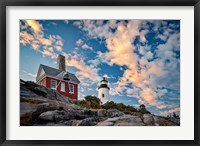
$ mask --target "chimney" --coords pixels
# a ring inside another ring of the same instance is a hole
[[[65,71],[65,56],[61,55],[59,55],[57,59],[58,69]]]

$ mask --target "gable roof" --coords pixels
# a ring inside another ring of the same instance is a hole
[[[55,68],[54,68],[41,64],[40,65],[43,69],[45,73],[49,75],[56,76],[63,71]]]
[[[72,73],[61,70],[54,68],[41,64],[40,65],[36,79],[37,81],[41,79],[44,75],[47,75],[54,76],[62,80],[63,80],[63,76],[64,78],[67,74],[67,76],[69,80],[74,82],[76,83],[80,83],[80,82],[77,77],[73,74]],[[44,72],[44,74],[42,75],[40,75],[41,70],[45,71]]]

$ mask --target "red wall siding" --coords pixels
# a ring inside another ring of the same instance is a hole
[[[46,86],[46,78],[43,78],[40,82],[39,84],[43,86]]]
[[[69,83],[74,85],[74,93],[73,94],[69,93],[69,86],[68,82],[65,82],[65,92],[62,92],[61,89],[61,85],[60,80],[54,79],[55,78],[46,77],[45,80],[46,84],[43,86],[49,87],[47,88],[51,88],[51,79],[53,79],[57,81],[57,86],[59,83],[59,87],[58,85],[57,90],[61,95],[71,98],[73,100],[77,100],[78,98],[78,85],[77,84]]]

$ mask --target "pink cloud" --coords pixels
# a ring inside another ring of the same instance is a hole
[[[99,75],[98,74],[98,70],[100,70],[92,66],[86,65],[83,58],[81,60],[79,56],[75,55],[68,55],[65,53],[63,53],[66,58],[66,65],[69,66],[77,68],[79,71],[77,72],[77,76],[78,75],[82,78],[84,79],[87,78],[91,80],[92,81],[98,82],[100,79]]]
[[[63,39],[58,35],[53,35],[45,36],[44,30],[43,27],[38,21],[34,20],[24,20],[25,25],[22,25],[22,23],[20,23],[20,27],[24,30],[20,32],[20,42],[22,45],[26,45],[29,44],[32,48],[33,50],[38,51],[38,50],[43,48],[45,50],[40,50],[39,53],[40,51],[43,55],[44,56],[50,56],[51,58],[55,58],[54,51],[58,51],[61,52],[62,50],[63,43]]]
[[[42,32],[43,28],[43,26],[41,24],[40,25],[38,21],[34,20],[24,20],[24,21],[26,24],[27,25],[32,28],[30,29],[35,32],[34,33],[38,34],[38,33]]]
[[[174,109],[163,111],[160,112],[160,115],[165,116],[166,116],[170,115],[174,113],[178,114],[176,113],[180,114],[180,108],[176,108]]]

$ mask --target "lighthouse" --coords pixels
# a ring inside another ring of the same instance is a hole
[[[98,88],[98,97],[100,100],[102,104],[104,104],[109,101],[109,92],[110,88],[108,86],[108,82],[105,78],[104,76],[103,80],[100,81],[100,86]]]

